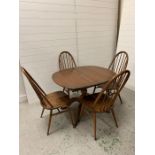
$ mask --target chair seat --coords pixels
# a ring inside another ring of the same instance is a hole
[[[62,91],[57,91],[49,94],[47,94],[47,98],[50,103],[51,103],[51,107],[48,105],[47,108],[64,108],[68,107],[70,105],[71,101],[68,95],[66,94]]]
[[[104,98],[104,96],[100,98],[100,99],[95,105],[93,104],[96,99],[96,97],[97,97],[99,93],[95,93],[95,94],[90,95],[86,95],[81,101],[83,105],[84,103],[84,106],[88,108],[89,110],[97,112],[104,112],[109,111],[111,107],[109,103],[110,99],[110,98],[107,97],[105,101],[104,99],[104,103],[102,99]]]

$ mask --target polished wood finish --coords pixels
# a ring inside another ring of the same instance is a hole
[[[67,51],[64,51],[60,53],[59,58],[59,69],[62,70],[71,68],[75,68],[76,66],[75,60],[74,59],[72,55],[70,55],[72,54]]]
[[[121,51],[117,53],[114,57],[111,63],[108,68],[112,70],[117,74],[118,74],[123,71],[126,70],[128,63],[128,58],[129,60],[128,53],[124,51]],[[120,93],[118,96],[122,105],[122,102],[123,104],[122,99]]]
[[[42,108],[41,118],[45,109],[50,111],[49,122],[48,124],[47,135],[49,135],[49,133],[51,122],[52,116],[63,113],[64,112],[68,112],[69,110],[69,114],[71,117],[71,121],[74,128],[74,124],[72,116],[70,113],[70,109],[69,107],[73,101],[73,100],[70,99],[68,95],[61,91],[57,91],[49,94],[46,94],[43,90],[32,77],[27,71],[26,69],[22,68],[22,71],[23,73],[27,78],[31,85],[38,97],[40,101],[40,103],[43,109]],[[52,112],[56,110],[59,112]]]
[[[118,94],[119,99],[121,103],[122,105],[123,103],[123,102],[120,94]]]
[[[117,74],[118,74],[123,71],[126,70],[128,63],[128,56],[127,52],[123,51],[121,51],[117,53],[114,57],[108,68],[109,69],[113,71]]]
[[[87,88],[92,87],[92,86],[107,82],[108,81],[116,74],[114,72],[108,69],[102,67],[92,66],[83,66],[81,67],[77,67],[73,69],[68,69],[59,71],[55,73],[54,73],[52,77],[54,82],[58,84],[59,86],[67,88],[69,90],[75,91],[76,90],[80,90],[82,94],[81,97],[86,95],[87,93]],[[77,115],[76,124],[77,125],[79,121],[79,117],[81,109],[81,104],[79,104]],[[78,100],[80,99],[76,99],[74,100]]]
[[[43,114],[45,109],[43,107],[42,110],[40,118],[42,118]]]
[[[115,114],[113,108],[111,110],[115,123],[117,128],[118,128],[118,126]]]
[[[59,86],[64,87],[70,90],[80,90],[86,88],[92,87],[92,86],[101,84],[106,82],[114,76],[115,74],[114,72],[108,69],[102,67],[92,66],[84,66],[80,67],[76,67],[76,68],[62,70],[55,73],[54,73],[52,77],[55,83],[57,83]]]
[[[49,135],[49,132],[51,124],[52,114],[52,110],[50,110],[49,120],[48,125],[47,135]]]
[[[73,68],[77,67],[76,63],[73,56],[72,55],[72,54],[67,51],[62,51],[59,56],[59,69],[61,70]],[[69,95],[70,95],[70,91],[66,88],[64,86],[63,91],[64,92],[65,92]]]
[[[94,140],[96,140],[96,112],[93,112],[93,119],[94,131]]]
[[[127,52],[123,51],[118,52],[116,55],[115,55],[108,68],[109,69],[116,73],[117,74],[118,74],[123,71],[126,70],[128,64],[128,60],[129,58]],[[105,86],[103,85],[98,85],[100,86],[95,86],[93,92],[94,94],[97,87],[102,88]],[[122,103],[123,103],[121,98],[120,93],[118,96],[121,102]]]
[[[103,90],[99,93],[88,95],[83,96],[80,100],[80,101],[82,105],[81,112],[81,114],[83,110],[86,109],[93,113],[94,131],[94,138],[96,141],[96,113],[107,112],[112,112],[112,115],[114,119],[117,128],[118,126],[115,114],[114,113],[113,105],[114,105],[116,98],[117,97],[124,86],[129,78],[130,74],[130,71],[126,70],[116,75],[108,82],[106,84]]]

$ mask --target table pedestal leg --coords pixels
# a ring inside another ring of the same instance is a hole
[[[83,103],[79,102],[80,103],[78,107],[77,117],[76,122],[76,127],[79,122],[80,120],[80,115],[82,104]],[[82,89],[81,92],[82,93],[80,97],[80,101],[81,101],[83,97],[87,94],[87,89]]]

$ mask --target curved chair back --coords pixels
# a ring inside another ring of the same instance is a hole
[[[125,70],[126,70],[128,63],[128,56],[127,52],[123,51],[121,51],[115,55],[111,63],[108,68],[118,74],[119,73]]]
[[[75,68],[76,66],[75,60],[74,59],[72,55],[70,55],[72,54],[67,51],[64,51],[60,53],[59,58],[59,69],[62,70],[66,69]]]
[[[130,75],[130,71],[128,70],[126,70],[116,75],[107,83],[105,87],[99,94],[96,99],[94,103],[93,103],[95,107],[95,104],[99,102],[103,103],[103,107],[101,105],[101,110],[102,112],[102,107],[104,112],[105,108],[105,103],[107,108],[108,109],[113,106],[114,102],[115,102],[116,98],[119,94],[122,89],[128,80]]]
[[[21,67],[23,73],[26,77],[30,83],[31,85],[38,97],[42,106],[45,108],[47,108],[49,105],[51,107],[52,106],[49,102],[46,96],[46,94],[43,90],[32,77],[25,68]]]

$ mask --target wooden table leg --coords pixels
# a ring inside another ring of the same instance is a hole
[[[77,115],[76,120],[75,126],[77,126],[78,122],[79,124],[80,118],[80,113],[82,105],[81,102],[78,107]]]
[[[80,103],[78,107],[78,109],[76,121],[75,125],[76,127],[79,122],[80,120],[80,115],[82,104],[83,103],[78,102]],[[87,93],[87,89],[82,89],[81,92],[82,93],[80,97],[80,101]]]

